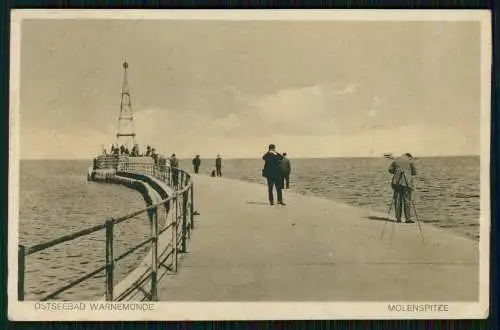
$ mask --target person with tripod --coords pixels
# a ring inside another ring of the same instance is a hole
[[[389,169],[389,173],[393,175],[391,186],[393,190],[393,201],[395,210],[396,220],[397,222],[401,222],[402,213],[404,212],[406,223],[411,223],[415,222],[411,218],[411,210],[413,183],[413,178],[417,173],[415,166],[413,162],[413,156],[409,153],[405,153],[401,157],[394,159]]]

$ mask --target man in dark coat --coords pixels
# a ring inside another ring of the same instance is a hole
[[[269,200],[270,204],[273,205],[274,201],[273,187],[275,187],[277,194],[278,204],[285,205],[282,195],[283,181],[282,172],[280,167],[280,163],[283,158],[280,154],[276,152],[275,144],[269,144],[268,151],[264,154],[263,159],[265,162],[262,174],[267,180]]]
[[[396,218],[396,222],[401,222],[402,212],[404,209],[405,220],[409,223],[413,222],[411,219],[411,195],[413,188],[413,178],[417,173],[416,169],[413,162],[413,158],[411,154],[407,153],[393,161],[389,169],[389,173],[394,174],[391,183],[393,191],[393,200],[395,208]]]
[[[216,172],[217,177],[222,177],[222,173],[221,169],[222,165],[222,160],[220,156],[221,155],[217,155],[215,162]]]
[[[199,170],[201,163],[200,155],[196,155],[196,156],[192,161],[192,163],[194,167],[194,171],[195,173],[199,173]]]
[[[290,185],[289,184],[289,179],[291,171],[291,166],[290,161],[287,156],[287,154],[285,151],[283,154],[283,158],[280,163],[282,173],[284,181],[283,186],[284,188],[289,189]]]

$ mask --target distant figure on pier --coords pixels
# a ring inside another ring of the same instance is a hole
[[[404,210],[405,219],[407,223],[412,223],[411,216],[411,202],[413,186],[413,178],[417,173],[415,166],[413,162],[413,156],[409,153],[404,153],[401,157],[394,159],[389,169],[389,173],[393,175],[391,186],[393,190],[393,199],[396,217],[396,222],[401,222],[402,211]]]
[[[216,173],[217,177],[222,177],[222,173],[221,169],[222,165],[222,160],[219,154],[218,154],[215,161]]]
[[[167,158],[163,155],[159,155],[158,160],[158,165],[163,167],[167,165]]]
[[[138,157],[139,155],[139,148],[138,144],[135,144],[132,149],[131,154],[132,157]]]
[[[199,170],[201,163],[200,155],[196,155],[194,159],[193,158],[192,162],[194,169],[194,171],[197,175],[199,172]]]
[[[152,148],[151,151],[151,156],[153,159],[156,166],[158,163],[158,152],[157,154],[155,148]]]
[[[274,144],[270,144],[267,151],[262,158],[265,162],[264,167],[262,171],[262,175],[267,179],[268,191],[268,196],[270,204],[273,205],[274,203],[274,198],[273,187],[275,187],[277,194],[278,204],[285,205],[283,201],[282,193],[283,183],[283,179],[282,172],[280,167],[280,163],[283,158],[280,154],[276,152],[276,148]]]
[[[170,166],[172,175],[172,179],[174,187],[177,187],[178,185],[178,178],[179,174],[178,169],[178,160],[176,157],[175,153],[173,153],[170,158]]]
[[[120,153],[122,156],[125,152],[125,147],[126,146],[122,145],[120,147]]]
[[[146,155],[144,156],[148,157],[151,156],[151,146],[149,145],[147,145],[146,150]]]
[[[283,154],[283,158],[280,163],[280,166],[284,182],[283,181],[283,186],[285,189],[289,189],[290,185],[289,184],[289,179],[291,171],[291,165],[290,161],[287,156],[287,154],[285,151]]]

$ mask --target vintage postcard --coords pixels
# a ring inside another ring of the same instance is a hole
[[[486,318],[489,310],[490,177],[491,28],[490,11],[312,10],[193,11],[103,10],[13,10],[11,23],[8,314],[11,320],[157,320],[364,319]]]

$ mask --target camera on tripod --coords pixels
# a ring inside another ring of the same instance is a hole
[[[393,175],[391,182],[391,186],[393,190],[392,199],[387,214],[386,220],[380,238],[382,238],[385,232],[386,225],[390,218],[390,214],[394,205],[395,215],[395,219],[393,222],[393,234],[394,232],[394,227],[396,222],[401,222],[401,218],[404,211],[405,223],[414,223],[411,219],[411,212],[413,209],[422,240],[424,239],[418,215],[412,196],[414,189],[412,177],[416,175],[416,169],[412,161],[416,159],[410,153],[406,153],[396,159],[391,153],[385,153],[384,157],[393,161],[388,172]]]

